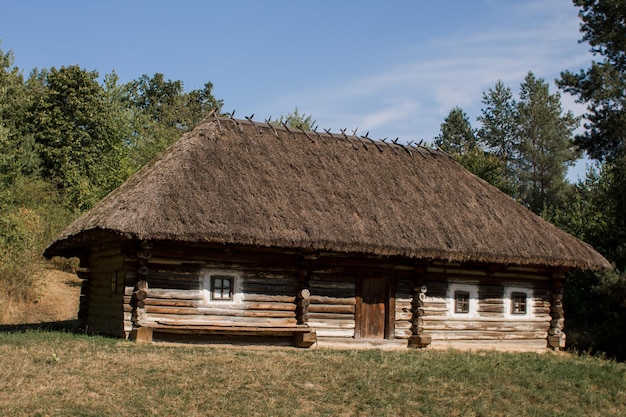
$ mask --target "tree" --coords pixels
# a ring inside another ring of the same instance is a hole
[[[602,56],[603,60],[599,62],[592,62],[590,68],[576,73],[565,71],[561,73],[561,79],[556,81],[563,90],[576,96],[579,102],[587,104],[585,132],[577,137],[577,142],[581,148],[587,151],[591,157],[600,161],[607,160],[615,161],[625,153],[626,133],[626,25],[624,18],[626,14],[626,3],[620,0],[574,0],[573,3],[580,8],[579,15],[582,19],[581,30],[583,34],[582,41],[588,41],[595,56]]]
[[[509,184],[511,191],[515,193],[516,180],[514,172],[519,150],[519,138],[517,134],[516,105],[511,88],[505,86],[502,81],[498,80],[494,87],[483,93],[482,102],[484,106],[481,111],[482,115],[477,120],[483,124],[477,132],[477,139],[486,149],[498,157],[504,165],[504,181]]]
[[[573,132],[579,124],[578,120],[571,111],[563,113],[559,93],[550,94],[548,84],[542,79],[529,72],[521,85],[520,98],[516,108],[516,133],[518,137],[519,155],[517,162],[517,175],[521,199],[535,212],[540,213],[545,207],[556,207],[564,202],[563,190],[567,187],[565,176],[568,168],[577,157],[573,141]]]
[[[118,130],[119,125],[115,118],[103,88],[97,81],[98,73],[94,71],[86,71],[75,65],[41,72],[35,70],[29,79],[33,99],[30,113],[34,129],[34,137],[39,149],[43,178],[54,182],[69,200],[71,205],[79,210],[87,209],[119,184],[121,177],[117,172],[124,163],[123,144],[125,132]]]
[[[597,248],[617,267],[608,273],[579,274],[569,277],[565,301],[573,300],[569,306],[573,312],[571,321],[573,329],[584,329],[581,333],[590,336],[583,338],[582,347],[606,352],[612,356],[626,359],[626,122],[626,19],[626,3],[621,0],[573,0],[574,5],[578,7],[581,20],[582,42],[588,42],[592,53],[600,60],[591,62],[590,68],[577,72],[563,71],[557,83],[562,90],[575,96],[578,102],[586,104],[584,132],[576,137],[576,144],[601,165],[585,197],[586,203],[590,208],[591,225],[585,228],[585,239]]]
[[[484,150],[477,142],[474,129],[472,128],[468,117],[461,107],[455,107],[450,112],[442,124],[440,134],[434,139],[434,143],[449,154],[469,171],[495,186],[505,192],[510,192],[508,185],[504,179],[504,165],[498,157]]]
[[[13,65],[14,60],[12,51],[4,52],[0,49],[0,183],[9,184],[19,175],[35,175],[38,171],[40,163],[33,136],[29,134],[28,126],[26,122],[28,99],[22,74],[18,68]]]
[[[193,90],[185,94],[182,81],[166,80],[163,74],[157,73],[151,77],[144,75],[137,80],[132,81],[124,86],[127,107],[132,112],[130,122],[133,132],[130,147],[130,157],[135,168],[139,168],[163,151],[186,131],[191,129],[202,120],[212,113],[220,113],[223,103],[212,95],[213,83],[206,82],[202,90]]]
[[[582,41],[588,41],[594,55],[602,59],[598,62],[592,62],[590,68],[575,73],[568,71],[562,72],[558,85],[565,91],[577,97],[577,101],[587,105],[587,111],[585,115],[585,131],[576,137],[576,143],[594,159],[606,164],[606,169],[611,171],[609,188],[612,192],[606,197],[612,200],[611,222],[603,234],[603,241],[595,243],[608,248],[604,254],[614,261],[620,270],[626,269],[626,198],[626,23],[624,19],[626,15],[626,3],[618,0],[575,0],[574,5],[580,8],[579,15],[582,19],[581,30],[583,34]]]
[[[281,115],[278,119],[270,120],[270,123],[281,126],[280,125],[284,124],[292,128],[298,128],[307,131],[313,130],[316,126],[316,122],[311,115],[307,115],[304,113],[299,113],[297,106],[293,112],[286,115]]]
[[[469,119],[463,109],[457,106],[451,110],[449,114],[441,125],[441,133],[434,139],[434,143],[447,153],[454,154],[463,154],[476,148],[477,144],[474,130],[471,126]]]

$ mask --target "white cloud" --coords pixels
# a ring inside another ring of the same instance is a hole
[[[574,11],[562,12],[562,6],[542,0],[502,8],[502,13],[516,13],[523,17],[507,16],[504,20],[515,22],[517,26],[503,27],[507,22],[486,27],[477,27],[475,33],[469,33],[460,38],[443,36],[429,41],[421,41],[401,49],[387,67],[356,79],[347,78],[334,83],[303,88],[276,101],[273,108],[293,107],[295,102],[301,110],[313,115],[322,127],[352,127],[356,122],[361,130],[375,130],[379,135],[400,136],[406,140],[418,138],[431,139],[438,133],[440,124],[453,107],[460,106],[467,112],[473,123],[480,112],[482,94],[500,80],[516,91],[529,69],[551,83],[563,69],[584,67],[590,59],[585,47],[578,44],[578,21]],[[564,107],[580,114],[581,107],[575,104],[573,98],[563,96]],[[539,15],[543,20],[536,21]]]

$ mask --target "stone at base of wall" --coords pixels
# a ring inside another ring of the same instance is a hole
[[[153,329],[146,327],[139,327],[133,329],[130,333],[130,339],[139,343],[151,343],[153,339]]]
[[[557,349],[564,349],[566,344],[566,336],[563,332],[559,335],[554,335],[556,336],[549,335],[548,338],[548,345],[550,348]]]
[[[422,348],[426,347],[430,345],[432,341],[432,337],[430,335],[424,334],[417,334],[419,335],[414,335],[409,338],[408,347],[413,348]]]
[[[297,347],[304,348],[308,348],[314,345],[317,341],[316,333],[313,329],[309,332],[299,332],[294,334],[294,342]]]

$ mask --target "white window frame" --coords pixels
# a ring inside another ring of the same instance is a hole
[[[240,303],[242,300],[241,277],[240,273],[230,270],[225,270],[203,269],[201,272],[201,277],[203,297],[205,304],[218,305],[227,305]],[[232,278],[231,290],[232,294],[232,299],[226,299],[214,298],[212,292],[213,288],[212,287],[213,278]]]
[[[528,287],[518,287],[511,286],[505,287],[504,300],[504,316],[506,319],[521,320],[529,319],[534,317],[533,310],[533,305],[534,301],[533,294],[533,289]],[[513,293],[521,293],[526,295],[526,313],[513,313]]]
[[[450,283],[448,287],[447,305],[448,307],[448,316],[456,318],[474,318],[478,317],[478,284]],[[469,293],[469,311],[466,313],[456,313],[456,300],[455,293],[459,291]]]

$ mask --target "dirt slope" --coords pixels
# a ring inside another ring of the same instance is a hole
[[[37,289],[38,296],[34,302],[11,302],[5,307],[0,315],[0,324],[26,324],[45,323],[72,320],[77,318],[81,281],[74,273],[69,273],[51,269],[41,271],[42,276]]]

